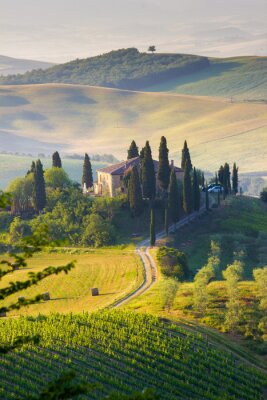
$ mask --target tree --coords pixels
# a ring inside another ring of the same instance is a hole
[[[86,189],[88,189],[92,187],[93,185],[93,179],[92,168],[91,164],[90,159],[87,153],[85,153],[83,168],[82,185],[82,187],[86,186]]]
[[[236,165],[236,164],[235,162],[233,166],[232,179],[232,186],[234,194],[237,194],[238,192],[238,169]]]
[[[180,199],[178,185],[176,175],[174,168],[173,168],[171,172],[170,178],[169,191],[168,200],[169,216],[170,218],[173,223],[177,223],[179,221],[180,213]]]
[[[42,164],[40,160],[37,160],[35,169],[34,174],[33,196],[33,201],[35,212],[39,212],[43,210],[46,204],[46,195],[45,184],[43,168]]]
[[[205,185],[205,177],[203,172],[202,171],[201,178],[201,185],[203,189]]]
[[[148,51],[153,53],[157,50],[156,49],[155,45],[151,45],[148,47]]]
[[[155,245],[156,238],[155,227],[155,210],[154,203],[151,207],[150,214],[150,245],[153,246]]]
[[[188,164],[189,172],[191,172],[192,168],[192,166],[190,154],[189,149],[187,145],[187,141],[185,140],[183,149],[182,150],[181,168],[184,169],[185,169],[186,160],[187,162],[188,160]]]
[[[209,196],[208,187],[206,183],[205,192],[205,203],[206,209],[208,212],[210,208],[209,207]]]
[[[168,189],[170,176],[170,167],[168,157],[168,153],[169,151],[167,147],[167,143],[166,138],[162,135],[159,150],[159,157],[158,172],[157,176],[160,188],[165,191]]]
[[[226,278],[226,283],[228,298],[226,305],[227,310],[224,323],[226,330],[231,331],[236,331],[240,320],[242,311],[241,309],[239,295],[238,283],[241,279],[243,274],[243,267],[241,261],[234,261],[234,263],[228,266],[226,270],[222,272],[225,280]]]
[[[129,183],[129,187],[128,191],[129,201],[131,212],[134,217],[136,217],[140,216],[143,210],[143,201],[141,189],[140,180],[138,171],[137,166],[133,166],[130,177]]]
[[[224,183],[224,167],[221,165],[218,172],[218,180],[221,185],[225,184]]]
[[[192,190],[191,183],[190,168],[190,164],[188,160],[186,160],[184,172],[183,189],[183,208],[186,213],[189,214],[192,212]]]
[[[230,171],[230,167],[228,163],[225,163],[223,169],[223,179],[224,195],[228,195],[231,191],[230,175],[231,175]]]
[[[267,202],[267,187],[266,187],[264,188],[263,188],[260,194],[260,197],[263,202]]]
[[[193,174],[193,206],[195,211],[199,211],[200,207],[200,193],[198,179],[197,173],[195,168],[194,167]]]
[[[139,156],[139,151],[135,141],[133,140],[131,143],[131,144],[128,150],[128,154],[127,158],[128,160]]]
[[[148,141],[147,140],[144,150],[144,154],[142,159],[141,176],[142,187],[143,195],[144,198],[152,199],[155,197],[156,191],[156,182],[154,164],[152,157],[151,149]]]
[[[28,170],[26,176],[31,173],[34,173],[35,167],[35,163],[33,160],[31,166],[30,170]]]
[[[52,167],[62,168],[62,164],[60,156],[58,152],[59,151],[57,151],[53,153],[52,158]]]
[[[116,233],[114,228],[109,221],[104,220],[100,215],[96,214],[90,214],[84,223],[84,230],[82,236],[81,243],[84,245],[98,247],[109,245],[114,243],[116,238]]]
[[[210,257],[207,264],[207,265],[200,269],[195,276],[194,281],[193,294],[194,304],[194,308],[203,313],[204,313],[207,307],[208,303],[208,298],[209,298],[208,294],[207,287],[211,280],[215,279],[215,273],[213,261]]]
[[[11,213],[14,215],[19,215],[33,211],[33,203],[34,181],[34,177],[33,173],[29,173],[23,178],[17,178],[10,183],[8,188],[8,192],[12,194],[11,203]]]
[[[52,167],[52,168],[45,170],[44,175],[45,183],[47,188],[57,189],[61,189],[66,188],[70,185],[71,182],[67,174],[63,168]]]
[[[174,248],[163,246],[158,249],[156,257],[158,262],[161,268],[162,273],[167,276],[174,277],[181,280],[184,280],[188,278],[190,274],[186,255],[182,252]]]

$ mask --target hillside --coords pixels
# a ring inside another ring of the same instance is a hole
[[[81,398],[94,399],[103,399],[110,393],[114,391],[121,395],[146,388],[154,388],[160,399],[173,400],[202,399],[219,400],[225,399],[264,400],[263,392],[266,380],[263,374],[246,365],[232,354],[212,345],[201,335],[192,333],[181,327],[160,322],[156,317],[126,312],[112,311],[106,311],[93,314],[67,315],[52,315],[48,317],[9,319],[0,321],[0,339],[3,343],[10,342],[12,336],[40,334],[41,338],[39,345],[25,345],[22,349],[0,357],[1,363],[5,368],[0,368],[1,389],[6,399],[25,399],[37,395],[47,382],[56,379],[61,371],[72,369],[77,373],[77,379],[96,384],[95,388]]]
[[[86,84],[86,85],[114,87],[126,89],[137,89],[149,85],[154,84],[159,81],[164,81],[198,70],[208,67],[209,63],[207,58],[193,55],[175,54],[154,54],[140,53],[136,48],[130,48],[110,52],[99,56],[81,60],[77,60],[61,65],[55,66],[45,71],[35,71],[16,76],[10,76],[0,79],[0,84],[16,84],[53,83]]]
[[[259,57],[253,56],[229,58],[209,58],[192,55],[165,53],[154,54],[140,53],[136,48],[113,51],[99,56],[83,59],[78,59],[71,62],[55,66],[44,71],[39,70],[20,75],[16,75],[0,78],[0,84],[28,84],[51,83],[85,84],[85,85],[109,87],[133,90],[158,91],[170,91],[176,93],[195,95],[232,97],[237,100],[256,101],[267,101],[267,57]]]
[[[0,125],[12,152],[13,142],[13,135],[29,140],[38,140],[38,148],[43,143],[45,147],[54,148],[60,151],[83,154],[85,152],[102,154],[108,152],[120,159],[126,158],[126,150],[133,138],[139,146],[143,146],[146,139],[150,140],[155,157],[157,157],[159,141],[162,134],[167,137],[171,157],[180,163],[180,152],[185,138],[187,139],[195,165],[206,170],[215,171],[226,159],[230,162],[236,161],[242,172],[265,171],[267,128],[267,110],[264,104],[233,103],[216,97],[201,97],[160,93],[143,93],[85,86],[49,84],[50,85],[0,86]]]
[[[250,101],[262,101],[267,102],[267,57],[237,57],[233,58],[217,59],[211,57],[209,67],[200,71],[194,72],[187,76],[182,76],[175,79],[171,79],[166,82],[161,82],[153,86],[146,87],[145,91],[154,91],[159,92],[163,91],[193,95],[210,96],[220,96],[229,98],[231,97],[233,101],[237,100]]]
[[[54,64],[46,62],[40,61],[31,60],[19,59],[14,58],[1,55],[0,56],[0,77],[11,75],[20,74],[27,73],[25,72],[42,69],[44,70],[53,66]]]

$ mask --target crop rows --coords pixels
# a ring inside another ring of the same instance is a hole
[[[195,335],[178,326],[167,325],[152,316],[114,310],[116,311],[103,311],[91,314],[70,315],[52,315],[48,317],[9,319],[0,321],[0,342],[9,343],[18,335],[42,335],[39,346],[29,344],[0,358],[0,398],[9,399],[26,399],[31,394],[37,394],[47,382],[58,377],[61,372],[70,369],[76,371],[79,378],[97,384],[97,389],[83,398],[98,399],[113,391],[126,394],[148,387],[154,388],[162,399],[183,399],[238,400],[263,400],[263,389],[267,379],[263,374],[238,362],[229,353],[221,351],[209,346],[205,339],[199,334]]]

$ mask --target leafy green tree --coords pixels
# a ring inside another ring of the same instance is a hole
[[[196,309],[200,312],[203,313],[205,312],[208,304],[209,297],[207,287],[210,282],[214,279],[215,279],[215,275],[214,262],[213,258],[209,258],[207,265],[200,269],[195,276],[194,281],[193,293],[194,307]]]
[[[43,210],[46,204],[46,193],[45,186],[44,173],[42,164],[40,160],[37,160],[35,169],[34,174],[33,196],[33,201],[35,212],[39,212]]]
[[[186,256],[184,253],[176,249],[164,246],[163,246],[158,249],[156,257],[159,264],[161,268],[162,273],[168,276],[176,278],[182,281],[189,277],[190,273]]]
[[[71,183],[69,178],[68,175],[63,168],[53,167],[52,168],[45,170],[44,175],[45,183],[47,188],[58,189],[62,189],[68,187]]]
[[[186,160],[184,171],[183,190],[183,208],[186,213],[189,214],[192,212],[192,189],[191,182],[190,169],[190,165],[188,160]]]
[[[11,211],[13,215],[19,215],[33,211],[33,204],[34,182],[34,177],[33,173],[29,173],[23,178],[17,178],[10,183],[8,187],[8,192],[12,195],[11,202]]]
[[[181,167],[183,169],[185,169],[186,161],[188,161],[188,165],[189,171],[190,173],[192,169],[192,166],[190,154],[189,149],[187,143],[187,141],[185,140],[183,149],[182,150]]]
[[[83,223],[84,229],[81,240],[81,244],[89,246],[98,247],[114,244],[116,239],[116,232],[114,227],[107,221],[103,219],[100,215],[96,214],[92,214],[87,217]]]
[[[198,178],[197,173],[195,168],[194,167],[193,174],[193,207],[195,211],[199,211],[200,207],[200,192]]]
[[[223,272],[223,276],[226,281],[228,300],[226,304],[227,311],[225,317],[224,325],[226,330],[231,331],[236,331],[240,322],[242,315],[242,310],[240,302],[240,298],[238,286],[238,281],[242,280],[243,271],[243,267],[241,261],[234,261],[234,263],[228,266],[226,270]]]
[[[58,152],[59,151],[57,151],[53,153],[52,158],[52,167],[62,168],[62,164],[60,156]]]
[[[159,158],[158,171],[157,176],[160,188],[164,191],[168,190],[170,175],[170,167],[169,163],[168,154],[169,151],[167,147],[167,143],[166,138],[162,135],[159,150]]]
[[[131,143],[131,144],[128,150],[128,154],[127,158],[128,160],[139,156],[139,151],[135,141],[133,140]]]
[[[169,214],[170,218],[173,223],[177,223],[179,221],[180,215],[180,205],[181,201],[179,193],[178,185],[176,176],[174,168],[171,170],[169,189],[168,202]]]
[[[129,203],[132,215],[135,217],[137,217],[141,215],[143,211],[143,201],[141,188],[139,175],[138,170],[136,165],[132,169],[130,177],[128,193],[129,199]]]
[[[148,51],[152,53],[153,53],[157,50],[156,49],[155,45],[151,45],[148,47]]]
[[[233,193],[236,194],[238,193],[238,169],[236,165],[236,164],[235,162],[233,166],[232,177],[232,183]]]
[[[11,223],[9,229],[9,238],[10,244],[15,244],[19,243],[24,236],[27,236],[31,234],[31,228],[28,222],[28,221],[23,220],[19,217],[15,217]]]
[[[155,245],[156,240],[155,223],[155,210],[154,203],[151,207],[150,214],[150,245],[153,246]]]
[[[86,186],[86,189],[88,189],[92,187],[93,185],[93,177],[92,168],[91,164],[90,159],[87,153],[85,153],[85,155],[83,167],[82,186],[82,187]]]
[[[156,179],[155,174],[154,163],[152,157],[151,149],[148,141],[147,140],[144,150],[144,154],[142,159],[141,176],[142,187],[143,195],[144,198],[152,199],[155,197],[156,191]]]

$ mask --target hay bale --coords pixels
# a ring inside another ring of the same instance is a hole
[[[24,296],[20,296],[19,298],[18,296],[18,301],[21,302],[22,302],[26,299],[25,298]]]
[[[99,295],[99,291],[98,288],[91,288],[91,292],[92,296],[98,296]]]
[[[50,300],[50,293],[49,292],[45,292],[44,294],[43,292],[43,300],[47,301]]]

